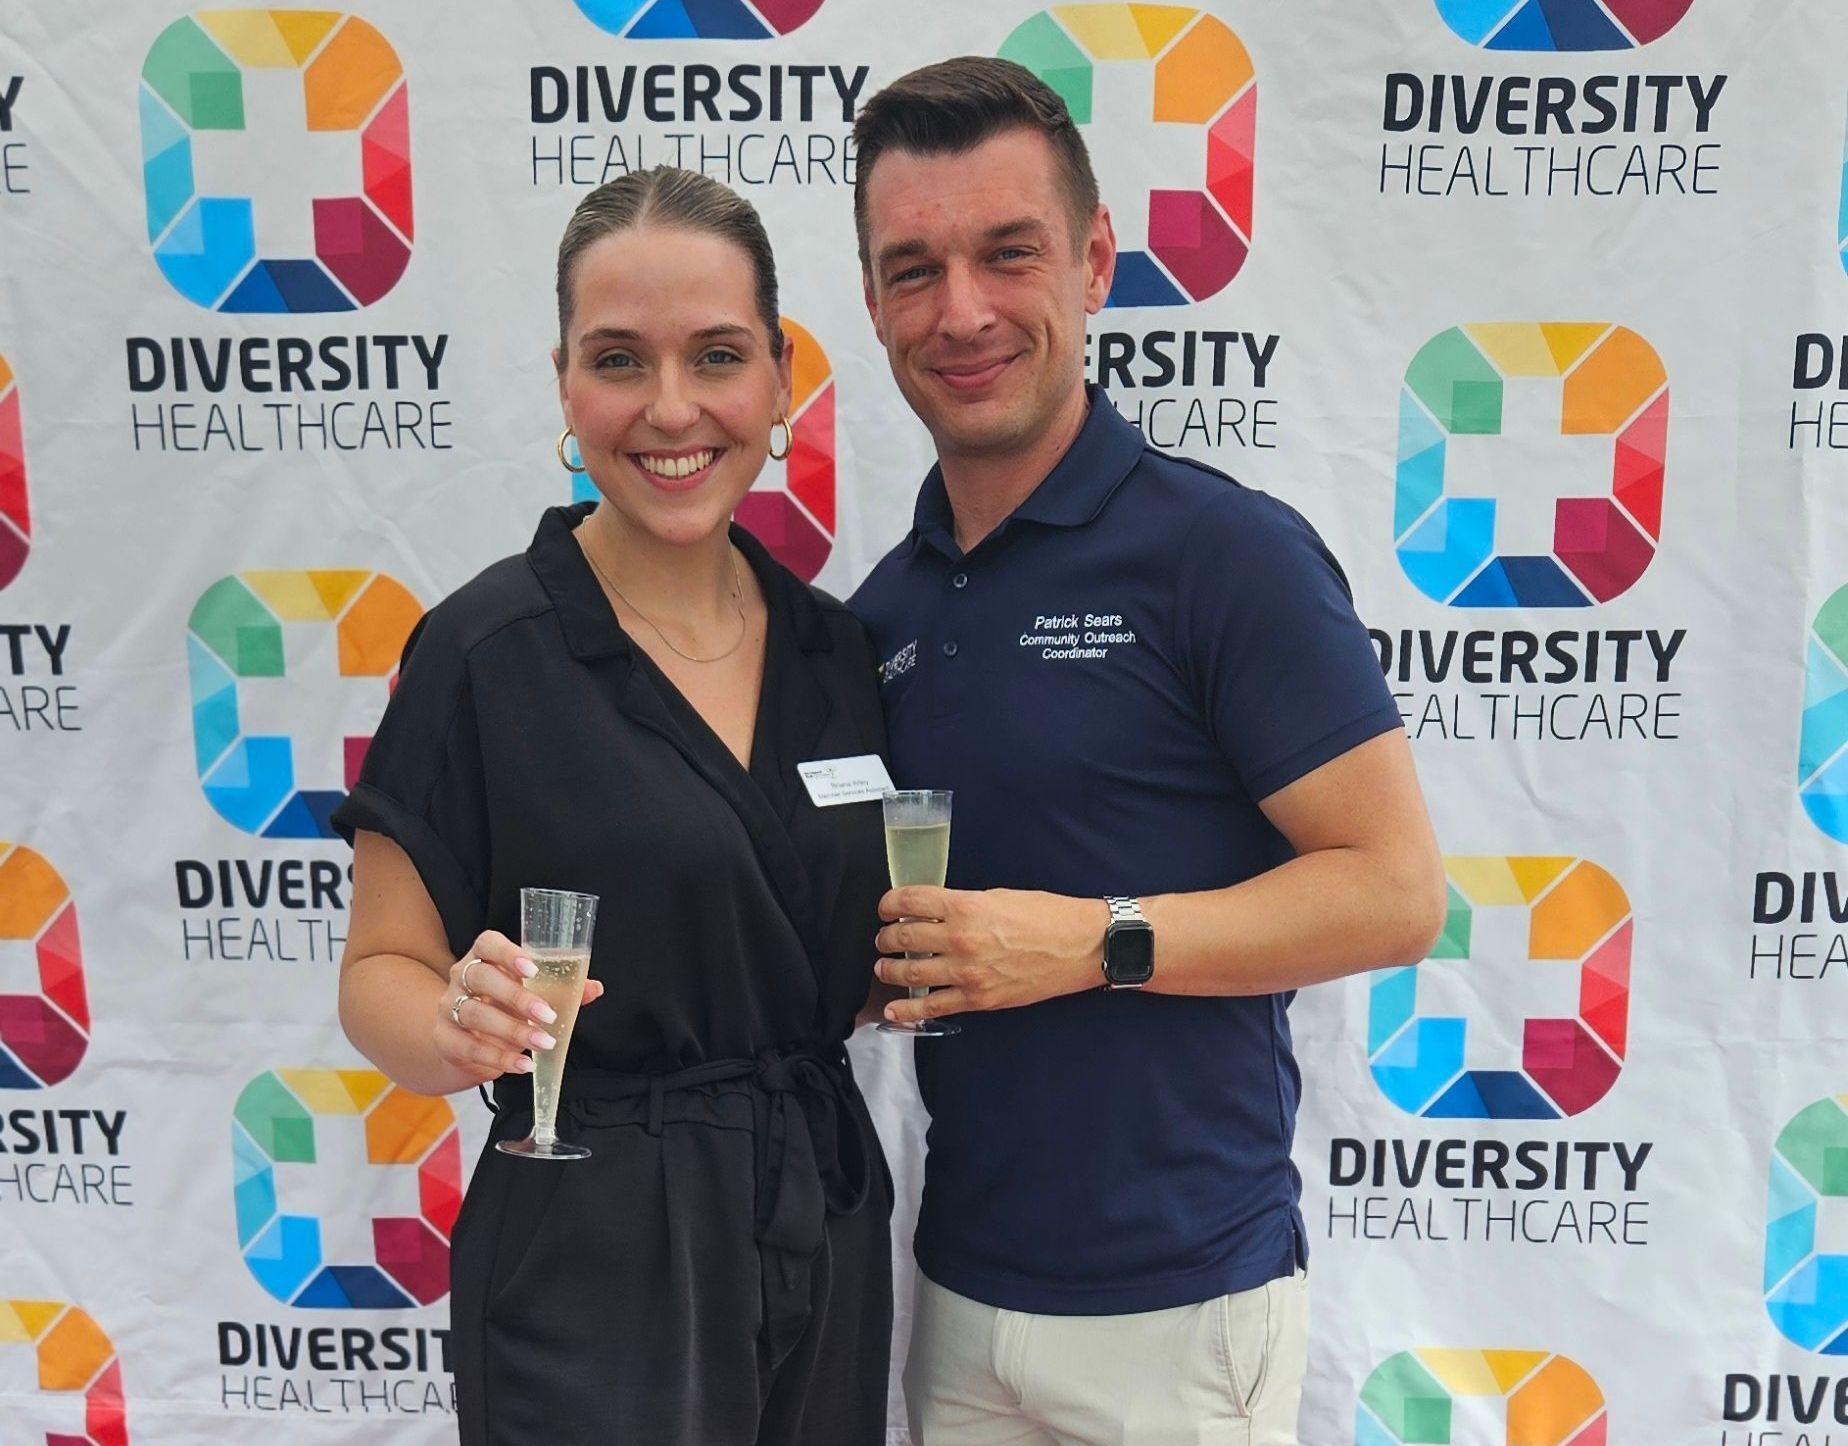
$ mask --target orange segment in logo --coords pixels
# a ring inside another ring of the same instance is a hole
[[[1564,435],[1599,435],[1615,432],[1667,383],[1667,374],[1658,354],[1638,333],[1619,325],[1565,379],[1561,430]]]
[[[1605,1404],[1600,1387],[1582,1367],[1568,1358],[1557,1355],[1509,1397],[1507,1408],[1506,1446],[1556,1446],[1567,1441],[1578,1427],[1603,1410]]]
[[[455,1119],[452,1109],[444,1100],[416,1095],[400,1087],[392,1090],[366,1118],[367,1159],[374,1164],[416,1164],[445,1132],[453,1128]]]
[[[27,939],[34,937],[68,896],[68,890],[62,878],[46,859],[31,849],[16,848],[0,860],[0,938]]]
[[[831,374],[830,363],[812,333],[788,317],[781,317],[781,326],[793,348],[791,417],[801,412],[818,389],[827,382]]]
[[[379,31],[362,19],[351,16],[304,72],[308,130],[340,131],[357,129],[364,124],[402,74],[402,66],[392,46]]]
[[[1530,958],[1560,960],[1580,959],[1631,912],[1625,890],[1611,874],[1595,864],[1581,862],[1533,907],[1530,928]]]
[[[72,1391],[81,1389],[95,1378],[114,1353],[111,1343],[87,1312],[72,1306],[41,1342],[39,1350],[39,1385],[42,1390]]]
[[[1245,47],[1231,30],[1219,23],[1201,21],[1157,61],[1155,69],[1154,120],[1202,125],[1214,119],[1230,99],[1254,78],[1255,68]]]
[[[399,582],[383,574],[378,573],[338,622],[339,671],[345,676],[381,676],[395,671],[406,639],[422,615],[421,605]]]

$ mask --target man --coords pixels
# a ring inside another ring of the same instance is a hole
[[[1293,1444],[1305,1349],[1305,1235],[1289,1153],[1299,1086],[1285,1010],[1296,987],[1424,956],[1443,923],[1444,875],[1398,716],[1338,566],[1294,511],[1207,468],[1157,453],[1083,377],[1086,317],[1106,301],[1117,253],[1082,140],[1059,97],[1020,66],[965,58],[913,72],[871,100],[858,119],[856,209],[867,306],[900,388],[931,434],[940,460],[921,488],[912,531],[876,568],[852,601],[877,646],[898,786],[955,790],[949,889],[901,888],[887,898],[877,948],[934,957],[881,961],[882,979],[937,992],[886,1006],[895,1021],[958,1014],[963,1032],[916,1045],[920,1086],[932,1120],[916,1255],[922,1273],[906,1392],[919,1446],[1132,1442]]]

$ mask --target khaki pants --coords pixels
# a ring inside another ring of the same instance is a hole
[[[1000,1310],[976,1303],[920,1278],[905,1383],[913,1446],[1297,1446],[1296,1424],[1306,1356],[1307,1280],[1300,1272],[1254,1289],[1175,1309],[1119,1316],[1047,1316]]]

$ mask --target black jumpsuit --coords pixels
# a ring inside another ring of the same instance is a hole
[[[521,886],[589,891],[600,897],[591,969],[608,993],[580,1014],[565,1073],[559,1132],[593,1150],[590,1160],[549,1164],[483,1151],[454,1231],[452,1266],[452,1344],[463,1442],[471,1446],[836,1446],[884,1442],[890,1316],[889,1176],[842,1046],[868,989],[885,867],[877,803],[816,808],[797,774],[798,762],[882,752],[884,738],[871,654],[852,615],[789,574],[740,528],[731,535],[763,584],[769,618],[762,692],[748,772],[620,626],[571,533],[589,504],[547,512],[527,553],[495,564],[432,611],[412,636],[396,690],[337,826],[391,836],[414,861],[458,956],[489,926],[517,939]],[[493,1139],[524,1136],[532,1124],[528,1077],[499,1079]]]

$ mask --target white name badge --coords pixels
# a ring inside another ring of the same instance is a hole
[[[877,800],[895,787],[882,760],[877,754],[798,763],[798,772],[817,808]]]

